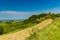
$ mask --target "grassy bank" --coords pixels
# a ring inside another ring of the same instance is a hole
[[[47,27],[42,30],[33,30],[33,31],[30,35],[26,40],[60,40],[60,19],[56,19],[54,22]]]

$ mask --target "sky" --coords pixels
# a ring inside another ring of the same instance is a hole
[[[1,20],[8,19],[25,19],[31,16],[31,15],[40,13],[45,12],[49,12],[60,13],[60,0],[0,0],[0,20],[3,19]]]

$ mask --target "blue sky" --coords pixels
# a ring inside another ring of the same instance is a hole
[[[23,19],[27,18],[32,15],[35,14],[37,14],[43,12],[51,12],[60,13],[60,0],[0,0],[0,19]]]

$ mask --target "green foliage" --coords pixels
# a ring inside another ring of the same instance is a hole
[[[24,23],[23,24],[27,24],[27,23],[33,22],[34,23],[35,22],[35,23],[39,23],[39,22],[42,21],[42,20],[40,20],[40,18],[44,18],[43,20],[45,20],[45,18],[48,18],[49,16],[48,17],[44,17],[48,15],[47,13],[45,14],[45,13],[43,13],[38,15],[33,15],[30,17],[28,19],[24,20]],[[37,19],[41,21],[37,21]]]
[[[2,35],[4,30],[3,29],[3,28],[0,24],[0,35]]]
[[[39,33],[38,35],[39,30],[37,29],[33,29],[31,33],[30,31],[30,36],[25,39],[26,40],[39,40]]]
[[[37,23],[32,23],[32,22],[25,24],[23,24],[23,21],[17,21],[19,22],[13,21],[8,21],[0,23],[0,35],[3,34],[5,34],[19,29],[21,30],[26,28],[31,27]]]

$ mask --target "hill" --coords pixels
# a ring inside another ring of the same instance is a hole
[[[51,18],[51,15],[50,17],[51,14],[49,14],[45,13],[47,14],[42,13],[44,14],[33,15],[27,19],[18,21],[15,20],[3,21],[4,20],[0,21],[0,31],[1,29],[0,34],[1,35],[12,32],[19,29],[22,30],[26,28],[32,27],[33,26],[43,21],[43,20]],[[4,25],[3,26],[3,24],[4,24]]]
[[[22,30],[15,33],[9,34],[4,35],[0,36],[0,40],[25,40],[25,38],[29,36],[31,31],[32,31],[33,28],[37,28],[41,30],[42,29],[51,23],[53,21],[50,19],[48,19],[38,24],[33,27]],[[30,31],[30,32],[29,33],[29,31]]]
[[[50,11],[49,13],[42,13],[37,15],[33,15],[28,18],[29,19],[21,20],[21,21],[10,20],[10,21],[0,21],[0,38],[1,40],[5,40],[5,39],[7,40],[10,39],[10,40],[20,40],[21,39],[21,40],[24,40],[26,38],[27,39],[33,40],[34,39],[35,40],[34,38],[35,38],[35,37],[34,37],[36,34],[39,35],[39,37],[36,37],[36,40],[39,40],[41,34],[39,34],[40,32],[39,30],[43,31],[43,33],[42,34],[46,31],[44,31],[45,27],[50,27],[50,26],[47,26],[52,24],[54,24],[55,21],[59,21],[60,20],[60,14],[51,13]],[[36,29],[38,29],[38,31],[36,32]],[[41,38],[41,40],[45,40]],[[51,29],[52,29],[52,26],[51,26]],[[49,28],[46,29],[49,30]],[[29,34],[30,36],[28,36]],[[3,25],[3,24],[5,24]],[[32,37],[32,36],[34,36]],[[58,19],[58,20],[57,19]],[[45,21],[44,21],[45,20]],[[57,23],[58,23],[58,22]],[[51,24],[50,24],[51,23]],[[55,25],[56,26],[56,25]],[[54,28],[54,27],[53,27]],[[31,34],[31,35],[30,35]],[[42,35],[43,36],[43,35]],[[12,37],[13,36],[13,37]],[[28,36],[28,37],[27,36]],[[12,37],[12,38],[11,37]],[[16,38],[16,39],[15,39]],[[38,38],[38,39],[37,38]]]
[[[46,26],[47,27],[41,30],[37,30],[35,31],[35,30],[33,30],[34,32],[32,32],[33,34],[30,35],[29,37],[27,38],[27,40],[60,40],[60,19],[57,18],[57,19],[55,19],[50,25]],[[37,32],[36,32],[37,31]]]

